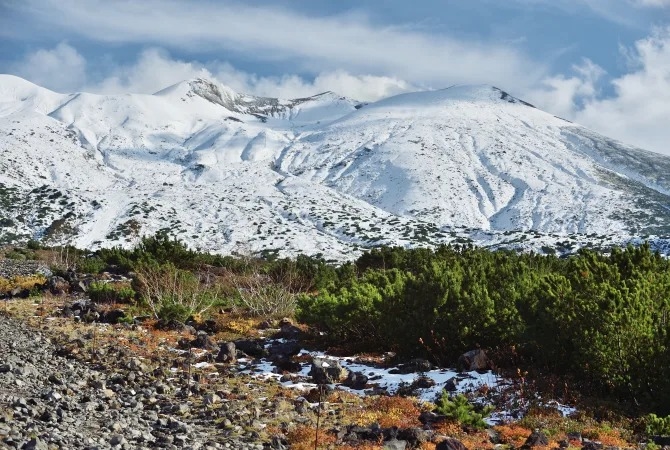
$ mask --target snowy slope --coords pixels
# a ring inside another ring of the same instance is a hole
[[[625,146],[541,111],[491,86],[458,86],[443,90],[405,94],[364,105],[329,92],[307,98],[277,99],[242,95],[223,85],[202,79],[186,81],[151,95],[56,94],[13,76],[0,75],[0,243],[32,238],[93,248],[117,244],[132,245],[142,235],[165,228],[193,246],[218,252],[303,252],[337,259],[350,258],[362,248],[378,245],[428,245],[453,241],[537,249],[556,244],[565,248],[625,242],[640,236],[670,234],[670,158]]]

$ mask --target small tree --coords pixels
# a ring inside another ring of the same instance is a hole
[[[483,407],[478,411],[476,406],[471,403],[465,395],[461,394],[451,397],[447,391],[443,390],[441,396],[436,405],[435,411],[440,414],[445,415],[448,419],[453,420],[461,424],[481,429],[486,427],[487,425],[484,419],[490,415],[494,408],[489,405]]]

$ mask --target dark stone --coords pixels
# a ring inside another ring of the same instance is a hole
[[[458,366],[459,370],[472,371],[488,370],[493,368],[492,364],[483,349],[476,349],[467,352],[460,356],[458,360]]]
[[[342,384],[355,390],[364,390],[368,382],[368,377],[361,372],[349,372],[346,380]]]
[[[206,332],[211,334],[216,332],[218,327],[216,321],[212,319],[207,319],[200,325],[199,329]]]
[[[394,439],[392,439],[383,443],[383,450],[405,450],[407,447],[407,442],[402,440]]]
[[[272,342],[267,349],[268,354],[270,359],[287,359],[299,354],[302,348],[302,347],[297,341],[277,342]]]
[[[420,414],[419,419],[420,422],[425,425],[429,425],[446,421],[446,416],[434,413],[435,412],[425,411]]]
[[[538,431],[534,431],[527,439],[521,448],[529,448],[541,446],[548,446],[549,442],[547,436],[543,433]]]
[[[48,450],[48,446],[45,442],[38,438],[32,438],[22,446],[22,450]]]
[[[187,326],[180,322],[175,320],[168,320],[160,319],[156,324],[156,328],[161,330],[176,331],[187,331]]]
[[[55,295],[63,295],[68,293],[70,286],[68,282],[64,278],[57,276],[52,276],[48,281],[48,287],[50,292]]]
[[[276,338],[280,338],[292,340],[298,340],[303,336],[303,332],[290,321],[290,319],[285,318],[280,321],[280,330],[272,337]]]
[[[489,428],[485,431],[489,437],[490,442],[494,444],[498,444],[501,443],[501,434],[493,429]]]
[[[305,400],[311,403],[317,403],[326,399],[334,390],[331,386],[326,385],[322,385],[311,389],[308,393],[303,396]]]
[[[260,358],[268,356],[268,352],[264,347],[263,341],[258,339],[242,339],[234,341],[237,349],[247,355],[256,358]]]
[[[463,443],[456,439],[452,438],[448,438],[436,445],[436,450],[467,450]]]
[[[203,331],[199,331],[196,336],[191,342],[191,347],[200,348],[212,351],[219,351],[219,347],[211,337],[207,333]]]
[[[445,382],[444,389],[449,392],[454,392],[457,390],[457,386],[458,380],[454,377],[451,378]]]
[[[580,443],[582,442],[582,436],[580,432],[570,432],[568,433],[567,434],[567,439],[570,441],[574,441]]]
[[[52,383],[57,385],[61,385],[64,384],[62,380],[57,376],[54,374],[50,374],[48,377],[48,381]]]
[[[296,373],[302,370],[301,364],[288,358],[282,359],[274,359],[273,364],[277,369],[279,373],[289,372],[290,373]]]
[[[651,436],[651,440],[657,445],[661,446],[662,447],[670,446],[670,436],[665,436],[653,435],[655,436]]]
[[[288,450],[288,443],[284,440],[277,436],[273,436],[269,445],[270,450]]]
[[[24,299],[29,297],[30,295],[30,290],[26,289],[18,288],[18,287],[13,289],[10,293],[10,297],[15,298],[22,298]]]
[[[79,292],[84,293],[88,291],[88,287],[85,281],[79,280],[80,281],[76,281],[70,282],[70,292]]]
[[[117,324],[120,320],[125,318],[126,316],[124,311],[120,309],[116,309],[107,312],[101,315],[100,321],[104,323]]]
[[[382,430],[377,426],[364,427],[356,425],[351,426],[347,427],[347,431],[345,439],[348,441],[353,442],[364,440],[369,441],[377,441],[379,437],[383,435]]]
[[[234,342],[228,342],[221,345],[219,352],[216,357],[216,362],[224,362],[232,364],[236,362],[236,347]]]
[[[420,376],[415,380],[413,381],[412,385],[416,388],[425,389],[433,387],[436,383],[435,382],[432,378],[425,376]]]
[[[593,441],[584,441],[582,445],[582,450],[602,450],[604,446],[603,445],[602,443]]]
[[[414,359],[405,364],[398,365],[398,368],[388,372],[390,373],[405,374],[421,372],[428,372],[434,368],[433,364],[429,361],[425,359]]]
[[[338,383],[346,379],[348,375],[348,371],[340,366],[339,362],[335,360],[330,360],[319,358],[314,358],[312,362],[312,366],[309,374],[312,378],[314,383],[319,384],[329,384]]]
[[[410,448],[417,448],[423,443],[430,441],[432,439],[433,433],[432,431],[426,430],[416,427],[401,429],[397,431],[397,439],[405,441],[409,444]]]

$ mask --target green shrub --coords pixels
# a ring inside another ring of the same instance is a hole
[[[26,255],[22,252],[15,250],[11,250],[13,251],[10,251],[5,254],[5,258],[15,260],[27,260]]]
[[[32,239],[30,239],[27,243],[26,245],[27,249],[34,250],[40,250],[42,247],[39,241]]]
[[[494,408],[490,405],[479,407],[472,404],[465,395],[461,394],[452,397],[445,389],[442,393],[436,404],[435,412],[444,415],[447,419],[455,421],[463,425],[481,429],[486,428],[487,425],[484,419],[490,415]]]
[[[102,272],[107,267],[107,263],[101,258],[97,256],[92,256],[79,259],[79,260],[76,264],[76,270],[81,273],[90,274],[97,274]]]
[[[660,435],[661,436],[670,436],[670,416],[660,417],[655,414],[649,414],[643,418],[643,420],[645,427],[645,431],[648,436]]]
[[[355,264],[357,270],[347,276],[332,279],[320,289],[299,299],[298,318],[323,332],[335,343],[361,343],[369,350],[397,352],[399,356],[409,358],[422,354],[441,364],[454,364],[459,355],[474,348],[524,350],[510,355],[524,363],[560,374],[574,376],[591,392],[642,402],[651,412],[670,414],[670,262],[644,245],[636,248],[615,249],[608,255],[585,249],[570,258],[478,249],[470,246],[440,247],[435,250],[392,248],[374,250],[363,255]]]
[[[88,288],[88,294],[92,301],[96,302],[117,303],[129,303],[134,299],[136,294],[132,287],[123,283],[118,283],[98,281],[92,283]]]

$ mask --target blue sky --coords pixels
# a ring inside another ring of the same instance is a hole
[[[18,75],[58,92],[87,91],[102,93],[151,93],[186,78],[206,75],[239,90],[262,95],[293,97],[331,90],[362,100],[372,100],[408,90],[440,88],[454,84],[493,84],[558,115],[574,120],[620,140],[670,155],[670,25],[670,0],[440,0],[414,1],[316,0],[228,1],[194,0],[0,0],[0,72]]]

